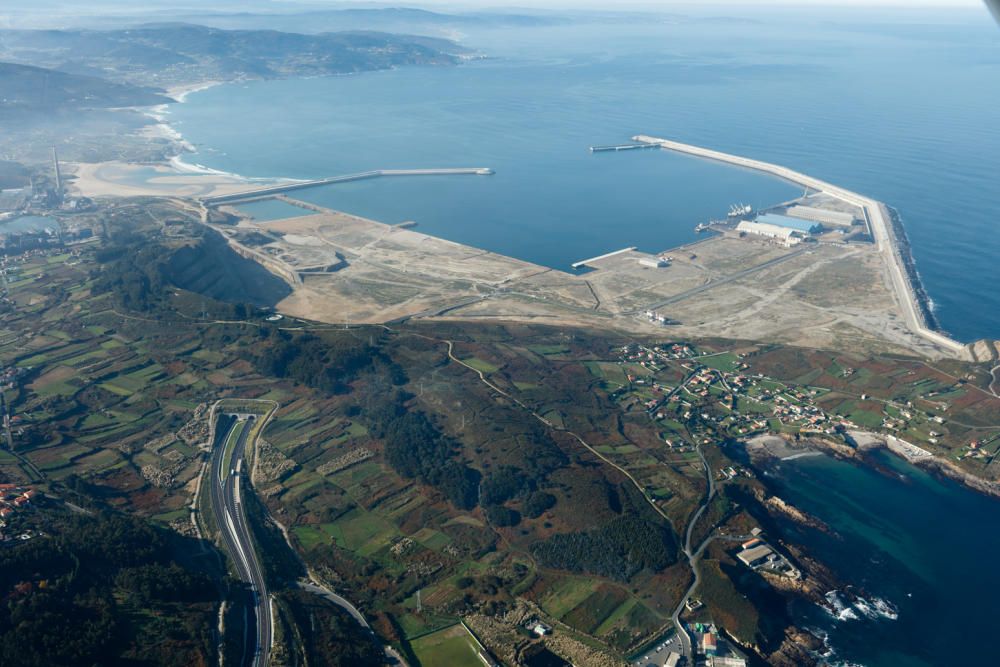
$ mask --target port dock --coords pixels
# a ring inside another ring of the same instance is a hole
[[[229,194],[206,197],[200,200],[206,206],[241,203],[272,197],[291,191],[340,183],[372,179],[383,177],[418,176],[491,175],[495,173],[491,168],[471,168],[412,169],[406,170],[376,170],[312,180],[289,181]]]
[[[578,269],[582,267],[588,266],[588,264],[629,252],[635,251],[638,247],[629,247],[584,260],[576,262],[571,265],[573,269]]]
[[[644,143],[635,143],[631,144],[615,145],[592,146],[588,149],[593,153],[606,152],[616,152],[634,150],[640,150],[654,148],[658,148],[658,146],[654,144]]]
[[[963,359],[969,358],[970,354],[966,345],[930,328],[919,306],[916,289],[906,273],[887,207],[881,202],[832,184],[782,166],[683,143],[644,135],[636,135],[632,140],[650,146],[738,166],[773,175],[794,184],[828,194],[861,209],[877,249],[889,269],[888,273],[908,327],[927,341]]]

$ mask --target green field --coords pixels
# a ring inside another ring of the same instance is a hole
[[[463,359],[462,362],[480,372],[486,374],[494,373],[498,370],[497,366],[477,357],[472,357],[467,359]]]
[[[739,362],[738,356],[733,353],[728,352],[719,354],[697,358],[697,361],[707,367],[722,371],[731,372],[735,371]]]
[[[422,667],[481,667],[482,663],[478,656],[478,648],[473,637],[460,624],[424,636],[411,642],[411,647],[419,662]]]
[[[584,601],[593,593],[593,582],[585,578],[567,577],[559,581],[550,588],[549,592],[541,602],[543,608],[554,617],[560,618]]]
[[[340,547],[353,551],[365,556],[370,555],[387,545],[394,536],[398,534],[397,529],[391,523],[372,513],[356,508],[334,523],[330,524],[323,524],[322,530],[334,538]]]

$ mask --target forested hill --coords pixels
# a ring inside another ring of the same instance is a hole
[[[168,98],[151,89],[125,84],[113,83],[96,77],[72,74],[38,67],[0,62],[0,113],[5,112],[105,108],[154,105],[169,102]]]
[[[277,78],[289,76],[317,76],[383,69],[408,65],[453,65],[464,49],[453,42],[436,38],[375,32],[338,32],[309,35],[271,30],[225,30],[190,24],[169,23],[145,25],[122,30],[14,30],[0,31],[0,59],[52,68],[79,74],[98,74],[110,80],[146,85],[154,82],[160,85],[246,78]]]

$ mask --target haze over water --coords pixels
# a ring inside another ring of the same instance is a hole
[[[796,191],[768,178],[658,152],[590,156],[588,145],[624,141],[639,131],[777,162],[886,201],[901,212],[921,273],[945,329],[964,340],[1000,336],[1000,292],[996,290],[1000,175],[1000,33],[983,12],[881,14],[830,10],[759,15],[754,19],[667,19],[467,31],[462,41],[494,59],[454,68],[416,68],[346,77],[229,85],[199,93],[171,110],[180,130],[202,149],[191,161],[244,175],[314,178],[375,168],[489,165],[498,176],[363,183],[311,191],[303,197],[385,221],[418,220],[420,230],[563,269],[573,261],[633,244],[652,252],[695,238],[690,228],[738,201],[774,203]]]

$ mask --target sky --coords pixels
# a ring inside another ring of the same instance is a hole
[[[495,0],[419,0],[415,2],[403,2],[378,2],[383,5],[417,6],[439,6],[493,8],[521,7],[526,9],[586,7],[591,8],[613,9],[626,7],[665,8],[696,4],[702,6],[708,4],[741,6],[764,5],[782,5],[815,6],[848,5],[860,7],[901,6],[926,6],[959,7],[982,6],[982,0],[709,0],[705,2],[692,2],[688,0],[606,0],[511,0],[507,2]],[[287,0],[293,4],[332,5],[345,4],[340,0]],[[286,0],[275,0],[277,4]]]

